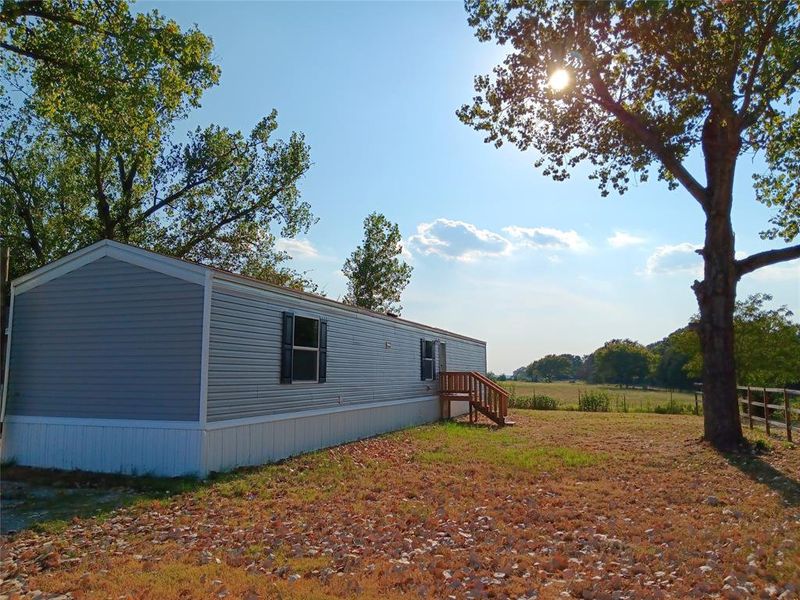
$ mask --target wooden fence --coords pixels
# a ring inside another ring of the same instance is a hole
[[[738,400],[742,417],[747,419],[749,428],[753,429],[754,423],[763,424],[767,435],[771,435],[772,429],[785,430],[788,441],[793,441],[793,432],[800,434],[800,418],[792,415],[800,415],[800,407],[792,405],[792,398],[800,398],[800,390],[784,388],[771,388],[751,386],[737,386]],[[704,393],[699,389],[695,391],[695,405],[699,405],[698,398]],[[782,419],[776,420],[776,416]]]

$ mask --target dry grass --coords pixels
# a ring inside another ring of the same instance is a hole
[[[770,454],[728,458],[698,442],[702,420],[689,416],[520,411],[513,414],[518,426],[501,430],[452,423],[423,427],[348,445],[237,474],[203,489],[121,510],[102,520],[79,519],[60,533],[27,532],[3,541],[4,575],[23,584],[23,589],[72,594],[77,598],[306,598],[485,597],[672,598],[707,597],[718,593],[796,598],[800,585],[800,451],[776,441]]]
[[[672,393],[664,390],[646,390],[634,388],[621,388],[617,386],[594,384],[561,382],[541,383],[514,381],[501,383],[504,388],[519,396],[529,396],[535,394],[549,395],[558,401],[561,408],[577,408],[579,392],[601,391],[606,393],[611,397],[612,407],[616,404],[621,407],[624,402],[629,412],[653,412],[658,407],[666,407],[672,402],[679,406],[686,407],[688,413],[695,405],[693,393],[676,391]]]

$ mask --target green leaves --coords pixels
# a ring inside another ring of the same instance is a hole
[[[754,176],[756,198],[767,206],[776,208],[778,212],[769,219],[772,226],[760,234],[763,239],[783,238],[787,243],[793,241],[800,232],[800,118],[796,113],[789,116],[776,114],[762,125],[764,154],[769,170]]]
[[[641,2],[577,3],[567,0],[552,2],[529,0],[467,0],[468,19],[480,40],[507,44],[511,51],[492,74],[475,77],[476,97],[457,112],[463,122],[485,134],[485,141],[498,145],[508,142],[538,155],[537,166],[556,180],[565,180],[580,162],[590,163],[603,196],[613,189],[623,194],[632,183],[646,179],[653,169],[672,188],[681,184],[701,203],[708,191],[681,163],[699,145],[709,114],[718,112],[745,136],[740,152],[763,148],[769,137],[763,132],[750,136],[749,130],[758,130],[769,115],[795,112],[789,101],[800,82],[800,40],[797,11],[793,3]],[[560,92],[549,87],[547,78],[559,67],[570,72],[571,84]]]
[[[9,231],[16,275],[101,238],[110,238],[223,268],[270,279],[275,283],[306,287],[314,285],[283,265],[290,257],[274,248],[273,226],[279,223],[281,235],[290,237],[306,231],[314,221],[309,205],[301,200],[298,183],[310,166],[310,154],[302,134],[292,133],[287,140],[276,138],[277,114],[273,110],[247,135],[216,125],[190,132],[186,141],[174,140],[174,125],[198,105],[205,90],[218,82],[219,68],[211,61],[212,41],[194,28],[184,31],[156,11],[132,14],[124,0],[52,2],[5,1],[0,10],[0,33],[6,33],[0,63],[14,86],[31,92],[26,96],[8,94],[2,102],[16,109],[3,114],[0,159],[3,231]]]
[[[545,381],[575,379],[577,369],[581,367],[582,361],[580,357],[575,355],[565,354],[557,355],[553,354],[549,354],[533,362],[526,367],[526,372],[530,378],[536,381]]]
[[[343,272],[348,279],[348,291],[343,302],[378,312],[400,314],[402,307],[399,303],[402,292],[409,283],[413,268],[397,257],[402,253],[401,237],[398,225],[390,222],[383,214],[372,213],[364,219],[364,240],[344,263]]]
[[[594,367],[597,381],[628,385],[644,382],[650,373],[656,359],[654,355],[645,347],[637,342],[626,339],[624,340],[611,340],[605,344],[594,353]]]
[[[800,326],[793,319],[793,313],[785,306],[769,308],[772,297],[767,294],[754,294],[742,301],[737,301],[734,316],[736,367],[739,385],[755,385],[771,387],[780,387],[795,383],[800,377]],[[694,378],[702,371],[702,359],[697,331],[688,328],[673,334],[675,346],[692,357],[684,369]]]

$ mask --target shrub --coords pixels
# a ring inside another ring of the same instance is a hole
[[[509,400],[509,406],[513,408],[539,410],[558,410],[558,401],[551,396],[539,394],[535,394],[531,396],[511,396]]]
[[[579,399],[578,408],[580,411],[591,412],[610,412],[611,400],[607,393],[598,391],[579,393]]]
[[[685,414],[694,414],[694,407],[690,405],[676,402],[669,402],[665,405],[657,405],[653,408],[653,412],[657,414],[672,414],[676,415]]]
[[[754,453],[761,454],[765,454],[771,452],[772,447],[768,441],[761,439],[756,439],[752,446]]]

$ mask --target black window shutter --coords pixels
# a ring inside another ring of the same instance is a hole
[[[292,383],[293,362],[293,343],[294,315],[292,312],[284,311],[283,316],[282,336],[281,359],[280,381],[283,385]]]
[[[328,323],[324,320],[320,320],[319,327],[320,325],[319,338],[319,360],[318,383],[325,383],[327,375],[327,335]]]
[[[431,362],[432,377],[433,381],[438,379],[438,342],[435,342],[433,346],[433,354]]]
[[[420,343],[420,370],[421,380],[425,381],[425,340],[421,338]]]

